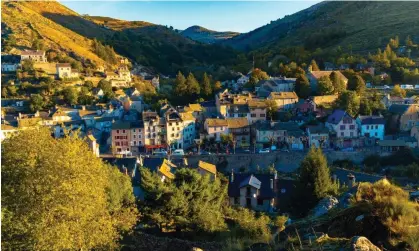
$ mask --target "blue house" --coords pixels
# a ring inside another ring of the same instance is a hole
[[[360,130],[360,136],[363,136],[367,138],[370,138],[382,140],[384,139],[385,128],[385,124],[386,122],[383,116],[360,116],[357,118],[357,122],[359,126]]]

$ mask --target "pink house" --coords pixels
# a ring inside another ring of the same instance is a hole
[[[346,111],[340,110],[335,110],[328,118],[326,125],[332,132],[336,133],[336,137],[340,139],[345,138],[355,138],[359,137],[359,133],[358,126],[355,119],[350,116]]]

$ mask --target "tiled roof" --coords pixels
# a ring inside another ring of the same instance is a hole
[[[344,111],[342,110],[337,109],[339,110],[336,110],[328,117],[327,122],[333,124],[337,124],[344,118],[342,117],[349,116],[349,117],[351,116]]]
[[[216,174],[216,166],[214,165],[200,160],[198,164],[198,167],[203,169],[213,174]]]
[[[312,74],[314,78],[318,79],[324,76],[330,76],[330,74],[334,71],[311,71],[311,75]],[[335,71],[340,78],[345,81],[349,81],[348,80],[340,71]]]
[[[232,129],[245,127],[249,125],[247,118],[228,118],[226,119],[227,121],[228,127]]]
[[[248,106],[251,108],[266,108],[267,106],[265,101],[261,100],[251,100],[248,102]]]
[[[187,109],[187,111],[191,111],[198,112],[202,111],[202,108],[200,104],[189,104],[187,108],[185,110]]]
[[[180,116],[183,121],[187,121],[194,120],[196,119],[194,118],[192,113],[190,112],[183,112],[178,114],[180,115]]]
[[[159,172],[163,174],[165,176],[170,179],[174,179],[175,177],[171,170],[171,167],[173,167],[173,164],[171,163],[166,159],[165,158],[162,164],[159,169]]]
[[[313,101],[316,105],[328,103],[333,103],[336,99],[337,101],[338,95],[325,95],[323,96],[316,96],[312,97]]]
[[[71,67],[71,64],[69,63],[58,63],[57,62],[56,67]]]
[[[270,95],[273,99],[298,99],[298,97],[295,92],[271,92]]]
[[[218,126],[228,126],[228,124],[227,120],[223,119],[206,119],[206,121],[207,125],[211,127]]]
[[[25,50],[21,52],[21,55],[25,55],[29,56],[30,55],[34,55],[41,56],[45,54],[45,51],[35,50]]]

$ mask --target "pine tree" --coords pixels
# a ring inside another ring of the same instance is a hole
[[[186,80],[183,74],[179,71],[176,78],[174,85],[174,91],[175,95],[180,96],[181,96],[185,95],[187,91]]]
[[[333,184],[330,175],[330,171],[328,167],[327,161],[321,149],[312,147],[304,159],[301,163],[299,169],[300,170],[298,184],[298,193],[307,205],[312,206],[316,204],[319,200],[329,194],[333,187]]]
[[[212,89],[210,80],[206,72],[205,72],[203,76],[203,78],[201,86],[202,90],[202,94],[206,96],[210,96],[212,93]]]
[[[296,81],[295,88],[296,94],[297,92],[298,97],[305,99],[309,97],[310,96],[311,90],[310,84],[306,76],[304,75],[299,75],[299,76]]]
[[[198,82],[192,73],[189,73],[188,78],[187,76],[186,83],[187,93],[192,96],[199,95],[200,93],[200,87]]]
[[[337,93],[341,93],[346,90],[346,87],[344,82],[340,77],[337,72],[333,71],[330,75],[330,79],[332,82],[334,88],[334,92]]]
[[[312,72],[313,71],[319,71],[320,70],[315,60],[313,59],[310,64]]]
[[[222,88],[221,82],[220,81],[216,81],[214,84],[213,88],[213,92],[215,93],[221,90]]]

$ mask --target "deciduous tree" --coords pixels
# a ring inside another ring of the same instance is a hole
[[[305,99],[309,97],[311,93],[311,89],[309,81],[305,75],[299,75],[299,76],[296,81],[295,88],[295,90],[299,98],[301,98]]]
[[[333,94],[334,92],[334,87],[329,77],[327,76],[323,76],[318,79],[317,86],[318,94],[321,95],[326,95]]]

